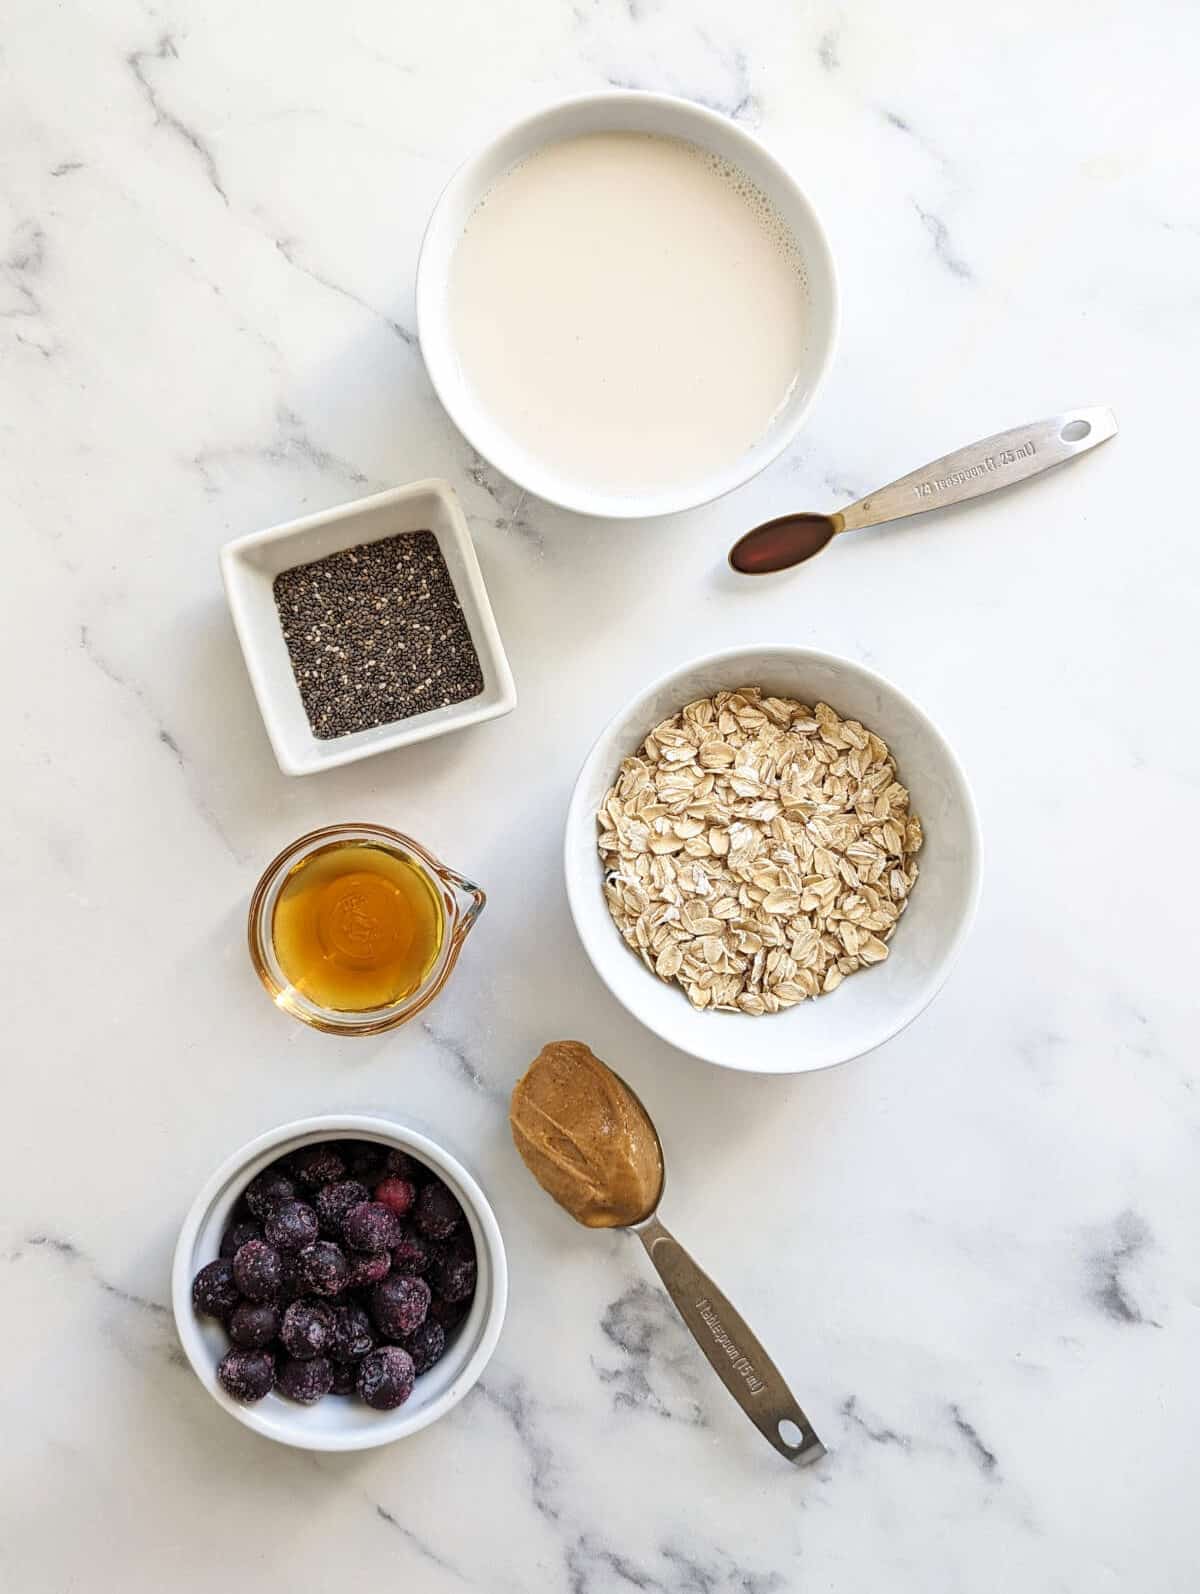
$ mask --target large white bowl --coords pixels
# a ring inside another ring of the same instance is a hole
[[[172,1299],[177,1330],[188,1359],[204,1387],[229,1414],[268,1438],[300,1448],[324,1451],[358,1450],[389,1443],[424,1428],[455,1406],[479,1379],[498,1342],[507,1304],[507,1264],[496,1216],[477,1182],[457,1160],[425,1134],[389,1120],[366,1116],[328,1115],[295,1121],[260,1135],[229,1157],[207,1181],[184,1221],[175,1252],[172,1277]],[[391,1412],[375,1411],[357,1399],[329,1396],[311,1407],[300,1406],[273,1392],[254,1405],[243,1405],[228,1396],[216,1380],[216,1366],[230,1343],[221,1324],[196,1314],[191,1303],[191,1282],[200,1268],[217,1257],[222,1236],[236,1202],[250,1180],[268,1164],[306,1144],[335,1139],[364,1139],[404,1150],[432,1169],[449,1187],[464,1209],[476,1247],[478,1271],[475,1298],[440,1362],[418,1378],[406,1404]]]
[[[684,99],[635,91],[612,91],[563,100],[513,125],[457,170],[439,198],[422,241],[416,277],[417,326],[422,354],[432,382],[445,409],[474,448],[512,480],[543,499],[582,513],[613,518],[648,517],[688,509],[716,498],[749,480],[780,454],[799,431],[833,357],[838,325],[838,297],[833,260],[822,225],[797,182],[763,145],[730,119]],[[462,373],[451,330],[448,300],[451,261],[468,218],[491,186],[514,164],[549,143],[589,132],[631,131],[678,137],[734,162],[765,192],[790,228],[805,262],[810,312],[808,345],[793,393],[763,437],[738,460],[704,478],[652,493],[601,492],[560,471],[513,440],[472,392]]]
[[[737,649],[700,659],[658,680],[616,715],[601,734],[584,763],[569,808],[565,837],[566,884],[572,915],[589,958],[615,998],[660,1038],[696,1057],[728,1068],[760,1073],[793,1073],[826,1068],[866,1053],[894,1036],[921,1013],[945,981],[973,920],[981,880],[981,846],[976,813],[965,776],[945,740],[921,710],[890,682],[850,660],[783,645]],[[748,684],[811,704],[823,700],[844,717],[858,719],[886,741],[924,829],[919,878],[892,939],[887,960],[848,979],[834,992],[775,1015],[752,1016],[694,1010],[680,989],[656,978],[626,946],[612,921],[602,892],[603,868],[597,849],[596,812],[624,757],[633,753],[649,731],[692,700]]]

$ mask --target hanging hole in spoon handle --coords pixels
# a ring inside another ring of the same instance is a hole
[[[807,1465],[825,1455],[825,1448],[773,1362],[736,1309],[657,1218],[653,1216],[634,1228],[677,1308],[719,1378],[748,1417],[777,1452],[796,1465]]]

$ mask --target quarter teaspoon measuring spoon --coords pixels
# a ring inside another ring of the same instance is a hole
[[[938,459],[832,514],[798,513],[775,518],[744,534],[730,550],[729,563],[738,574],[757,575],[778,572],[815,557],[838,533],[865,528],[978,497],[1049,470],[1113,437],[1119,428],[1112,409],[1100,406],[1072,410],[988,437]]]

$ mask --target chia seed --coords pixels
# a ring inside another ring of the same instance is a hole
[[[274,580],[273,591],[292,668],[312,731],[318,739],[332,739],[465,701],[483,692],[483,671],[437,538],[427,530],[367,543],[282,572]]]

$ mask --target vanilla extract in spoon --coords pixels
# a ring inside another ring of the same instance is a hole
[[[737,573],[749,575],[771,574],[804,562],[819,554],[837,534],[880,524],[978,497],[1055,467],[1113,437],[1119,428],[1112,410],[1103,406],[1070,411],[995,435],[940,458],[839,511],[828,515],[804,512],[777,517],[744,534],[731,549],[728,562]]]

